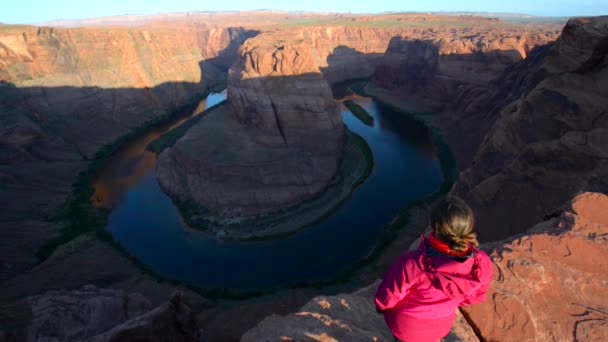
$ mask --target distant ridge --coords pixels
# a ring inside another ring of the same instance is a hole
[[[284,16],[283,20],[304,19],[311,16],[317,17],[347,17],[376,16],[389,14],[426,15],[467,16],[495,18],[507,21],[524,22],[564,22],[569,18],[565,17],[552,17],[538,16],[522,13],[492,12],[475,12],[461,11],[453,12],[447,11],[443,12],[422,12],[400,11],[389,11],[378,13],[321,12],[309,11],[286,11],[266,9],[255,9],[257,10],[233,11],[199,11],[175,12],[148,14],[128,14],[89,18],[77,19],[61,19],[37,23],[33,23],[33,25],[43,26],[64,27],[95,26],[111,26],[115,25],[124,26],[138,26],[160,21],[170,21],[184,19],[194,19],[210,18],[225,15],[244,17],[250,14],[257,14],[262,13],[278,17]]]

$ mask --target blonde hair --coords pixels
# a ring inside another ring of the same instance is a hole
[[[453,251],[458,252],[465,252],[470,246],[477,247],[479,244],[476,234],[473,229],[474,225],[474,215],[472,210],[461,198],[454,196],[448,196],[435,203],[431,211],[430,219],[431,223],[431,227],[436,237],[448,244]]]

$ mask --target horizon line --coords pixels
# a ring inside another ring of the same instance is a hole
[[[337,14],[366,15],[399,14],[432,14],[447,15],[451,14],[458,15],[474,15],[476,14],[482,17],[489,17],[500,18],[499,16],[509,15],[518,18],[553,18],[557,19],[562,18],[570,18],[592,16],[604,16],[603,14],[597,15],[582,15],[560,16],[541,15],[516,12],[511,12],[499,11],[495,12],[485,11],[394,11],[364,12],[334,11],[295,10],[291,11],[287,10],[271,9],[259,8],[261,9],[227,10],[199,10],[168,12],[142,13],[126,13],[94,17],[64,18],[60,18],[42,21],[26,22],[14,22],[0,21],[0,23],[10,25],[40,25],[66,21],[75,21],[98,20],[106,18],[110,18],[136,16],[139,17],[167,15],[174,14],[207,13],[212,14],[250,12],[268,12],[291,13]]]

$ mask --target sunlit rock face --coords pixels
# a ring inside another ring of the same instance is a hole
[[[308,45],[302,42],[274,42],[274,37],[262,36],[245,43],[241,49],[241,58],[230,68],[228,93],[229,103],[234,111],[236,119],[240,124],[258,132],[255,138],[264,144],[283,145],[305,150],[320,155],[325,154],[336,155],[340,152],[343,127],[330,87],[325,81],[313,59]]]
[[[459,95],[463,90],[476,86],[484,87],[514,63],[526,58],[532,50],[555,39],[558,34],[535,32],[520,32],[504,31],[500,29],[486,30],[481,26],[468,29],[450,30],[443,29],[422,31],[413,33],[405,32],[392,38],[381,61],[375,69],[372,78],[372,83],[398,97],[416,112],[437,112],[442,111],[456,104],[465,105]]]
[[[239,28],[209,28],[185,23],[177,23],[172,27],[118,28],[87,28],[9,27],[0,29],[0,86],[4,94],[0,94],[0,109],[4,114],[0,122],[0,140],[5,133],[3,128],[17,122],[20,126],[35,125],[42,135],[46,130],[65,141],[87,157],[91,157],[99,148],[138,127],[188,103],[200,99],[209,87],[224,82],[225,74],[218,71],[224,65],[229,65],[236,59],[238,47],[245,39],[255,33]]]
[[[275,314],[267,317],[255,327],[248,331],[242,336],[241,341],[245,342],[264,341],[337,341],[393,341],[394,339],[384,320],[383,315],[377,312],[374,303],[374,294],[381,281],[352,293],[329,296],[319,296],[309,301],[297,312],[284,316]],[[463,341],[474,342],[479,341],[472,329],[461,315],[457,312],[455,323],[449,335],[439,342],[452,342]]]
[[[218,219],[245,218],[271,212],[294,205],[314,196],[323,190],[335,174],[342,148],[344,126],[330,89],[313,60],[308,45],[287,36],[284,41],[277,37],[263,34],[246,42],[240,49],[240,58],[229,70],[228,101],[221,114],[214,113],[204,118],[170,149],[159,157],[158,174],[162,187],[175,198],[213,212]]]
[[[474,128],[485,127],[479,123],[490,118],[494,120],[491,127],[481,142],[469,168],[461,174],[453,192],[465,198],[475,210],[481,239],[486,240],[501,239],[521,232],[521,229],[543,218],[547,213],[580,191],[608,192],[608,70],[606,62],[608,31],[608,17],[570,19],[556,43],[538,50],[526,60],[513,66],[495,83],[483,92],[470,92],[462,99],[468,105],[459,120],[461,127]],[[458,136],[452,139],[458,147]]]
[[[510,238],[501,242],[484,246],[495,263],[494,279],[485,303],[466,308],[466,312],[486,341],[524,341],[528,340],[543,341],[604,341],[608,339],[608,325],[605,314],[608,309],[608,263],[605,258],[608,251],[608,196],[597,193],[584,193],[575,197],[569,204],[553,213],[553,217],[533,227],[524,234]]]

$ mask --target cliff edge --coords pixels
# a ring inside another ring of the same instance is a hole
[[[462,309],[458,314],[451,333],[444,341],[567,341],[604,341],[608,339],[608,263],[605,256],[608,252],[608,196],[598,193],[582,193],[554,213],[555,216],[532,227],[525,233],[500,242],[481,245],[482,249],[488,252],[494,264],[495,269],[493,281],[484,303]],[[317,297],[309,302],[296,313],[285,316],[274,315],[268,317],[243,336],[241,341],[313,340],[322,341],[393,341],[380,313],[376,313],[373,302],[374,294],[379,282],[354,293]]]

